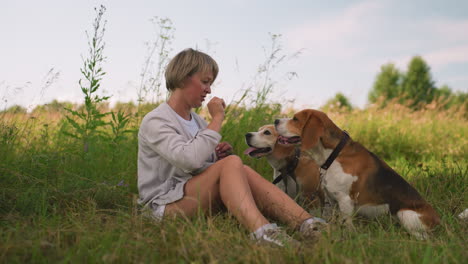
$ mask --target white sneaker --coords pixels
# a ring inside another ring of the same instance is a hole
[[[256,244],[269,246],[280,247],[292,247],[296,248],[300,247],[300,242],[296,240],[290,236],[282,229],[274,225],[274,228],[265,229],[260,236],[256,236],[254,232],[250,234],[251,239],[256,241]]]
[[[300,229],[300,233],[302,237],[310,242],[314,243],[318,242],[321,237],[321,233],[329,227],[328,223],[323,219],[317,217],[313,217],[308,219],[307,219],[301,224]]]

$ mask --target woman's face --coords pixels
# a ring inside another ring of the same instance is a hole
[[[206,73],[198,72],[193,75],[189,77],[185,80],[184,85],[183,91],[187,102],[192,108],[196,108],[201,106],[203,101],[204,101],[207,94],[211,94],[211,85],[213,81],[213,75],[210,71]]]

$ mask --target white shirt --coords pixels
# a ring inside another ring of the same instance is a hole
[[[190,116],[191,120],[189,121],[184,119],[177,114],[177,117],[184,127],[191,135],[193,138],[197,134],[200,128],[195,120],[190,113]]]

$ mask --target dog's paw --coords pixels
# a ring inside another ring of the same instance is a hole
[[[352,216],[344,215],[340,215],[339,221],[343,227],[347,229],[348,231],[355,232],[357,230],[353,222]]]

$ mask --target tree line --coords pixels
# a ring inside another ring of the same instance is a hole
[[[438,103],[443,104],[445,108],[456,106],[463,106],[467,107],[468,94],[461,92],[454,92],[446,85],[442,85],[441,87],[437,87],[430,71],[430,67],[421,56],[414,56],[411,60],[408,66],[408,70],[405,72],[400,71],[393,63],[389,63],[382,66],[380,71],[377,76],[368,97],[369,103],[379,103],[385,105],[389,102],[394,100],[411,108],[417,110],[435,101]]]
[[[393,63],[389,63],[382,65],[380,71],[376,76],[375,80],[368,94],[368,103],[384,107],[391,103],[396,103],[407,106],[409,109],[417,110],[421,109],[432,103],[436,103],[439,108],[446,109],[456,107],[460,108],[468,113],[468,93],[464,92],[453,92],[449,86],[445,85],[437,87],[430,71],[430,67],[421,56],[414,56],[409,63],[407,71],[403,72],[396,67]],[[322,109],[327,110],[349,111],[353,109],[351,102],[343,93],[339,92],[332,98],[326,102]]]

